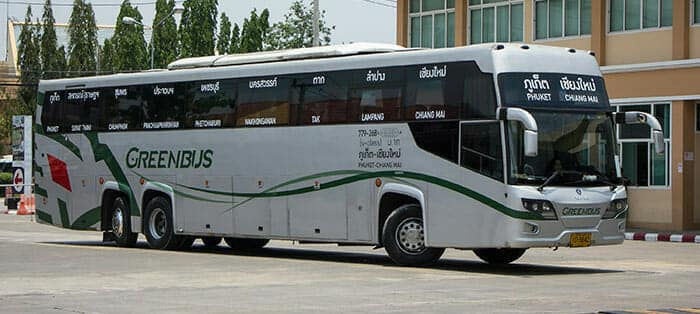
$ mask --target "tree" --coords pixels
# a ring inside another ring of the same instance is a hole
[[[184,10],[181,20],[179,33],[181,46],[180,57],[196,57],[213,55],[215,46],[215,36],[217,24],[217,0],[185,0],[183,4]]]
[[[117,58],[115,56],[115,52],[114,48],[110,39],[105,39],[104,43],[100,48],[100,71],[104,74],[111,74],[116,72],[114,62]]]
[[[219,54],[225,54],[229,51],[231,44],[231,24],[229,19],[225,13],[221,14],[220,30],[218,34],[217,41],[217,50]]]
[[[58,61],[56,64],[59,78],[62,78],[67,76],[66,72],[68,67],[67,64],[67,55],[66,51],[65,46],[61,45],[57,50],[57,53]]]
[[[58,55],[57,38],[55,28],[55,20],[52,9],[51,0],[46,0],[43,9],[41,28],[40,44],[42,76],[43,79],[53,79],[61,77],[58,68],[60,64],[66,62],[61,60],[62,56]]]
[[[110,42],[113,46],[113,54],[111,64],[115,72],[134,71],[140,71],[148,68],[148,61],[147,46],[144,37],[144,32],[143,25],[134,25],[122,23],[123,17],[130,17],[141,23],[142,16],[138,9],[132,6],[129,0],[124,0],[121,5],[115,28],[115,32]],[[101,54],[101,60],[107,57]]]
[[[230,43],[228,51],[228,53],[232,54],[241,52],[240,51],[240,28],[237,23],[234,23],[234,25],[232,31]]]
[[[271,50],[297,48],[313,47],[313,10],[310,4],[307,6],[300,0],[296,0],[291,5],[288,12],[284,17],[284,21],[278,22],[273,25],[265,42],[266,48]],[[335,26],[327,26],[325,19],[325,10],[320,13],[319,23],[320,45],[329,45],[331,40],[331,33]]]
[[[87,3],[83,0],[74,0],[72,13],[69,19],[68,30],[69,39],[68,50],[68,68],[71,76],[85,76],[94,75],[97,63],[96,59],[97,47],[97,28],[93,9],[91,4]]]
[[[154,25],[152,37],[153,36],[152,44],[154,49],[154,67],[159,68],[165,68],[168,64],[177,59],[178,53],[178,38],[176,21],[174,17],[170,15],[175,6],[174,0],[157,0],[156,5],[156,13],[152,25]]]
[[[39,44],[39,31],[38,22],[36,25],[32,23],[32,15],[31,6],[28,6],[24,22],[20,31],[18,48],[20,79],[22,86],[19,90],[20,97],[24,104],[29,106],[29,111],[23,113],[28,114],[33,112],[34,99],[36,99],[36,85],[41,75],[40,47]]]
[[[270,28],[269,21],[269,11],[265,8],[259,16],[254,8],[249,17],[244,20],[240,41],[239,52],[245,53],[246,52],[255,52],[263,50],[263,44]]]

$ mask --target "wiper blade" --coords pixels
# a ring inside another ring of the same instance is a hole
[[[546,179],[537,189],[538,191],[542,192],[544,187],[551,183],[553,181],[561,175],[561,173],[560,171],[556,171]]]

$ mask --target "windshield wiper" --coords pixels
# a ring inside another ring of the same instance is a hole
[[[562,174],[560,171],[556,171],[546,179],[537,189],[538,191],[542,192],[544,187],[548,185]]]

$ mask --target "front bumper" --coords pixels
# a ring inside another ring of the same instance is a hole
[[[519,248],[544,247],[569,247],[571,235],[575,233],[591,233],[591,246],[609,245],[620,244],[624,241],[625,219],[605,219],[598,222],[597,226],[588,228],[567,228],[559,221],[522,221],[522,229],[518,236],[514,237],[507,245],[508,247]]]

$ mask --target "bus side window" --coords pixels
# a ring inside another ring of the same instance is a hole
[[[162,83],[158,84],[146,85],[143,93],[144,97],[143,106],[143,129],[174,129],[181,128],[184,120],[184,108],[186,96],[186,83]]]
[[[64,109],[63,114],[64,124],[66,128],[63,132],[79,132],[92,131],[96,130],[97,122],[99,118],[101,91],[94,89],[83,89],[81,90],[70,90],[66,91],[66,100],[64,103]]]
[[[499,121],[492,121],[494,122],[462,123],[461,128],[461,156],[460,164],[464,167],[497,180],[503,181],[503,165],[500,126]]]
[[[65,132],[62,121],[63,111],[63,105],[65,94],[63,91],[51,91],[45,93],[44,103],[42,107],[42,126],[46,134],[52,134]]]
[[[463,89],[464,93],[462,114],[461,112],[462,119],[469,120],[473,120],[494,119],[496,112],[496,96],[493,75],[481,72],[475,62],[469,62],[463,65],[464,69],[463,72],[465,76]]]
[[[237,92],[235,80],[213,80],[207,81],[192,82],[188,84],[187,95],[188,97],[185,108],[185,128],[212,128],[231,127],[235,126],[235,107]]]
[[[106,88],[103,115],[100,129],[108,131],[118,131],[135,130],[140,129],[142,120],[142,90],[141,86],[131,86],[127,87],[114,87]]]
[[[347,120],[347,99],[350,76],[342,73],[331,73],[327,75],[321,74],[300,78],[295,81],[295,89],[299,91],[299,104],[297,108],[298,125],[324,124],[343,123]]]
[[[428,67],[409,67],[406,74],[407,86],[407,95],[404,110],[404,120],[435,120],[458,119],[461,103],[463,84],[463,74],[458,64],[448,64],[438,67],[445,70],[446,77],[435,76],[421,77],[421,70]]]
[[[263,126],[286,125],[290,123],[290,105],[289,101],[291,80],[280,77],[260,77],[256,78],[248,78],[240,80],[238,84],[238,89],[239,95],[235,110],[236,126],[243,127]]]
[[[401,108],[403,100],[404,72],[404,68],[387,68],[371,69],[355,71],[353,76],[353,88],[350,92],[349,104],[348,106],[349,114],[348,119],[352,122],[356,121],[363,122],[401,121]]]

